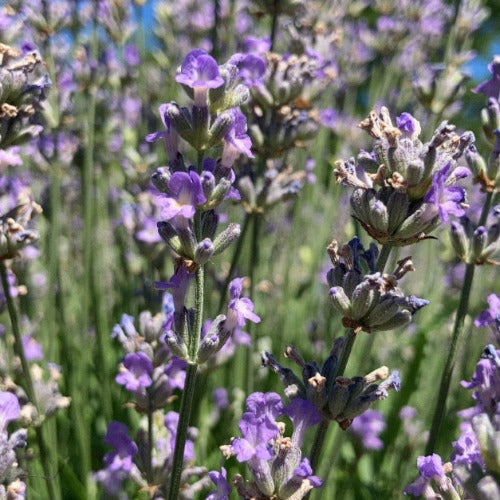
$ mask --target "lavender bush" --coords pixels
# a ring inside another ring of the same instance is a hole
[[[499,426],[500,320],[499,260],[500,98],[499,13],[494,0],[428,1],[180,0],[176,2],[109,0],[6,0],[0,8],[0,499],[44,498],[59,499],[135,498],[202,499],[400,498],[403,494],[426,498],[497,499],[500,494]]]

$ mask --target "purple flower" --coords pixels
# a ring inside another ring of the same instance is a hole
[[[20,414],[20,406],[18,400],[16,396],[10,392],[0,392],[0,436],[6,430],[8,423],[18,418]]]
[[[255,323],[259,323],[261,318],[253,312],[254,306],[252,301],[248,298],[241,298],[243,278],[236,278],[231,281],[229,287],[230,299],[225,327],[232,331],[237,326],[241,327],[245,325],[245,320],[247,319]]]
[[[182,311],[184,307],[185,297],[190,281],[193,276],[194,275],[188,272],[185,262],[183,260],[181,263],[176,265],[174,275],[166,282],[156,282],[155,285],[157,289],[162,290],[172,289],[172,293],[174,308],[176,312]]]
[[[279,432],[276,423],[267,416],[259,418],[254,413],[246,412],[243,415],[239,423],[239,428],[243,436],[242,438],[235,438],[231,445],[231,451],[236,457],[239,462],[246,462],[252,460],[269,460],[273,456],[269,441],[275,438]]]
[[[120,372],[115,379],[116,383],[123,385],[130,391],[136,391],[148,387],[152,384],[152,380],[150,376],[153,370],[152,362],[146,354],[141,352],[126,354],[123,360],[123,364],[120,368]]]
[[[432,479],[439,481],[441,479],[446,478],[441,457],[436,454],[426,456],[419,456],[417,459],[417,464],[420,474],[418,478],[405,489],[404,493],[419,497]]]
[[[279,394],[272,392],[265,393],[261,392],[256,392],[249,395],[246,401],[246,411],[252,413],[258,417],[267,417],[274,421],[278,417],[283,414],[283,404]]]
[[[195,171],[191,170],[189,173],[183,172],[176,172],[170,177],[169,184],[170,195],[161,196],[157,198],[159,204],[161,208],[161,216],[166,220],[180,217],[186,219],[192,218],[195,214],[197,205],[205,203],[206,199],[204,194],[199,176]]]
[[[252,54],[238,54],[233,55],[229,60],[228,63],[238,67],[238,77],[242,79],[243,84],[249,88],[251,88],[262,84],[263,79],[266,69],[266,62],[259,56]]]
[[[325,127],[330,128],[334,128],[338,120],[339,116],[338,112],[330,108],[326,108],[319,111],[319,120],[321,124]]]
[[[146,217],[142,222],[142,226],[140,230],[135,234],[135,238],[139,241],[143,243],[153,245],[162,241],[162,239],[158,232],[157,223],[153,217]]]
[[[292,444],[300,448],[302,444],[307,429],[319,423],[321,419],[321,415],[314,404],[311,401],[299,398],[293,398],[285,410],[285,414],[289,416],[292,421],[293,425]]]
[[[474,389],[473,398],[476,402],[476,406],[472,408],[459,412],[459,415],[465,418],[469,418],[479,413],[485,412],[491,415],[497,414],[500,410],[500,372],[495,361],[499,359],[500,351],[492,350],[492,355],[496,357],[496,360],[490,356],[479,360],[474,373],[470,382],[466,381],[461,382],[462,387],[469,389]]]
[[[209,476],[212,481],[216,487],[216,491],[212,491],[206,498],[205,500],[226,500],[231,492],[231,488],[227,480],[227,474],[226,470],[223,466],[221,469],[221,474],[217,471],[210,471]]]
[[[164,421],[164,425],[169,432],[169,445],[171,453],[170,454],[173,460],[174,447],[175,448],[176,435],[179,422],[179,413],[171,411],[166,414]],[[191,460],[195,458],[194,448],[194,444],[191,439],[187,439],[185,446],[184,453],[184,460],[187,461]]]
[[[119,468],[128,471],[130,471],[132,467],[132,458],[137,454],[138,450],[137,446],[130,438],[128,434],[128,429],[126,425],[116,421],[112,421],[108,426],[104,441],[115,449],[104,456],[104,460],[107,465],[113,468]]]
[[[43,358],[43,353],[41,344],[36,341],[31,335],[23,335],[22,340],[23,350],[27,360],[32,361],[39,360]]]
[[[221,387],[214,389],[212,396],[213,396],[214,403],[216,407],[219,411],[223,410],[229,406],[229,401],[227,391],[225,388]]]
[[[386,427],[385,421],[382,415],[379,411],[369,409],[354,419],[349,430],[361,441],[363,447],[368,450],[379,450],[383,448],[383,443],[379,436],[379,435]]]
[[[313,170],[315,166],[315,160],[312,158],[308,158],[306,161],[305,168],[304,168],[306,176],[305,176],[307,184],[315,184],[316,180],[316,176],[313,172]]]
[[[484,469],[484,462],[479,447],[476,435],[469,422],[462,422],[461,427],[462,433],[457,441],[452,442],[454,451],[451,457],[453,465],[460,464],[471,465],[475,463],[479,464]]]
[[[420,123],[409,113],[403,112],[400,116],[396,118],[397,126],[404,136],[411,137],[415,137],[419,135],[421,131]]]
[[[432,208],[431,213],[431,219],[434,212],[438,213],[443,222],[448,222],[450,214],[460,217],[465,215],[465,210],[462,205],[465,201],[465,193],[464,189],[458,186],[448,186],[446,182],[451,172],[451,163],[447,163],[444,167],[437,172],[433,174],[431,187],[424,197],[424,202],[429,204]]]
[[[159,107],[160,117],[166,130],[163,131],[159,131],[148,134],[145,138],[147,142],[154,142],[163,137],[170,162],[176,159],[178,151],[178,133],[172,125],[167,113],[170,106],[176,106],[176,103],[171,102],[162,104]]]
[[[251,140],[247,133],[247,125],[245,116],[238,108],[234,108],[229,111],[232,115],[232,125],[224,137],[224,146],[222,154],[221,163],[224,167],[231,168],[235,160],[239,153],[243,153],[250,158],[255,158],[251,151]]]
[[[186,376],[186,367],[187,363],[185,361],[175,357],[165,366],[165,373],[168,378],[168,386],[169,392],[175,389],[184,389],[185,380]]]
[[[498,329],[500,328],[500,296],[493,293],[488,296],[487,301],[489,305],[489,308],[481,313],[474,321],[475,327],[490,327]]]
[[[322,480],[318,476],[314,476],[310,463],[308,458],[304,457],[298,467],[294,471],[294,475],[298,476],[309,481],[314,488],[318,488],[322,486]]]
[[[119,422],[113,421],[108,426],[104,442],[114,447],[114,451],[107,453],[104,457],[105,468],[96,473],[95,477],[98,482],[102,483],[107,492],[113,495],[118,494],[121,490],[123,481],[129,476],[134,467],[133,458],[138,452],[138,448],[128,435],[128,430],[127,426]]]
[[[14,146],[4,149],[0,149],[0,169],[7,167],[14,166],[18,166],[22,165],[22,160],[20,156],[20,146]]]
[[[495,55],[492,62],[488,65],[488,69],[492,75],[490,80],[482,83],[473,89],[473,92],[477,93],[481,93],[487,97],[492,98],[496,100],[500,100],[500,56]]]
[[[269,37],[260,38],[251,36],[248,36],[245,40],[243,45],[244,51],[248,53],[257,54],[261,55],[269,51],[271,46],[271,42]]]
[[[207,105],[207,91],[211,88],[217,88],[224,84],[224,80],[220,75],[217,62],[203,50],[199,49],[195,49],[186,56],[181,66],[180,72],[176,77],[177,82],[194,89],[194,102],[196,106],[203,107]]]
[[[124,50],[124,58],[126,63],[131,66],[137,66],[141,61],[139,51],[135,45],[133,44],[126,44]]]

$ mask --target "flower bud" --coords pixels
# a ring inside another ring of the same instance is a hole
[[[208,129],[210,117],[208,107],[194,105],[192,108],[192,126],[193,138],[192,142],[188,141],[196,150],[201,151],[205,150],[209,147],[209,136]]]
[[[479,226],[474,232],[472,236],[471,245],[471,257],[474,262],[480,260],[482,254],[485,247],[487,243],[488,238],[488,234],[487,229],[483,226]]]
[[[214,210],[207,210],[202,213],[202,237],[209,238],[213,241],[218,225],[219,217]]]
[[[385,206],[379,199],[372,205],[370,215],[370,220],[371,224],[376,231],[383,233],[387,232],[388,228],[388,222],[389,220],[387,208]]]
[[[351,308],[352,312],[352,319],[360,319],[367,314],[373,305],[376,299],[379,295],[373,288],[373,286],[370,282],[364,281],[355,288],[351,298],[352,306]]]
[[[329,294],[332,302],[334,306],[339,312],[345,316],[351,316],[351,303],[343,288],[337,286],[331,288]]]
[[[197,264],[201,266],[205,264],[211,258],[214,253],[214,246],[211,240],[206,238],[198,243],[195,249],[194,254],[194,260]]]
[[[402,310],[393,315],[387,322],[370,327],[373,332],[378,331],[386,331],[395,329],[400,328],[407,325],[411,322],[412,317],[412,313],[408,310]]]
[[[165,167],[158,167],[151,177],[151,180],[156,189],[161,192],[168,194],[169,192],[168,184],[170,180],[171,174],[170,170]]]
[[[466,261],[468,256],[469,247],[469,243],[464,227],[460,223],[456,221],[452,221],[450,227],[450,233],[452,245],[454,249],[456,254],[461,260]]]
[[[172,249],[172,250],[180,255],[183,253],[183,248],[180,240],[175,229],[169,222],[165,221],[160,221],[157,223],[158,233],[162,238]]]
[[[188,109],[184,107],[179,107],[176,103],[172,102],[165,111],[165,113],[169,120],[172,125],[180,136],[184,138],[188,143],[192,144],[195,140],[195,136],[191,122],[191,116]]]
[[[233,115],[230,111],[226,111],[217,116],[208,133],[207,148],[216,146],[223,141],[224,138],[233,125],[234,121]]]
[[[399,308],[399,297],[389,295],[383,298],[372,310],[369,314],[364,320],[365,324],[371,328],[381,324],[385,323],[393,317],[397,312]]]
[[[240,225],[235,223],[232,223],[215,238],[214,243],[214,255],[217,255],[221,253],[232,243],[240,236],[241,232]]]
[[[165,335],[165,341],[168,346],[171,350],[174,355],[181,359],[188,360],[189,356],[186,344],[184,342],[181,337],[176,334],[173,330],[168,330]]]

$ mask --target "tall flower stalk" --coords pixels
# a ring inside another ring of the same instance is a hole
[[[168,495],[169,499],[176,499],[178,495],[183,467],[188,428],[196,385],[196,376],[199,365],[205,363],[222,348],[237,327],[242,326],[247,318],[253,321],[261,321],[253,312],[253,304],[247,299],[241,298],[242,280],[234,280],[230,285],[230,301],[227,315],[218,315],[203,338],[202,327],[204,319],[205,265],[214,256],[225,250],[240,234],[239,224],[231,224],[216,236],[219,217],[215,209],[227,198],[239,198],[239,194],[232,186],[235,177],[232,166],[240,152],[252,157],[250,139],[246,133],[246,121],[238,106],[248,98],[248,88],[241,84],[237,66],[231,60],[220,68],[214,59],[198,48],[187,55],[176,78],[193,100],[192,108],[182,107],[173,102],[160,106],[160,112],[166,130],[150,134],[147,139],[151,142],[163,137],[169,160],[168,167],[158,169],[153,176],[153,183],[160,193],[158,200],[163,220],[157,224],[159,233],[175,255],[175,273],[170,281],[157,284],[160,289],[174,289],[174,323],[165,340],[173,353],[187,362],[186,377],[181,403]],[[179,135],[197,151],[197,167],[190,167],[178,150]],[[193,274],[195,275],[195,290],[194,309],[188,310],[185,305],[186,293]],[[205,156],[206,152],[223,142],[222,157],[217,160]]]

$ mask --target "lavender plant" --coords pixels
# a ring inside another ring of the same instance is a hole
[[[0,7],[0,447],[0,498],[263,498],[399,498],[404,492],[431,498],[495,498],[499,496],[497,455],[498,273],[499,57],[494,55],[499,15],[494,0],[430,1],[275,1],[229,0],[129,1],[5,0]],[[333,187],[331,166],[343,190]]]

